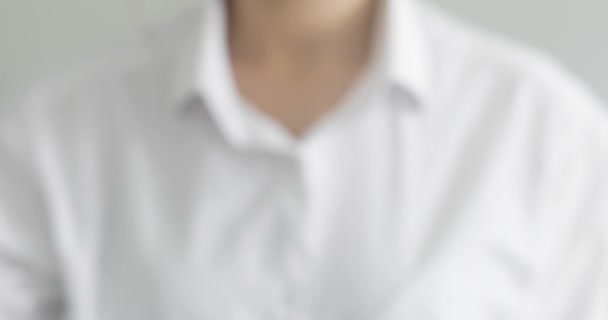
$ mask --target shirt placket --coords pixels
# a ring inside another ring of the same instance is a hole
[[[279,279],[281,291],[277,317],[279,319],[308,319],[308,306],[306,288],[310,275],[310,265],[306,253],[306,249],[301,235],[305,226],[305,192],[299,162],[291,158],[282,175],[277,192],[277,228],[276,232],[278,236],[275,241],[281,241],[277,244],[279,259]]]

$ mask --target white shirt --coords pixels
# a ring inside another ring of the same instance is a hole
[[[482,33],[431,8],[407,1],[387,0],[373,66],[338,107],[300,140],[291,138],[287,132],[240,97],[234,85],[226,52],[224,7],[220,1],[213,0],[203,10],[188,14],[152,33],[139,44],[85,66],[70,75],[47,82],[20,103],[2,109],[0,132],[0,319],[149,320],[161,319],[262,320],[282,319],[465,320],[607,320],[606,216],[608,212],[608,120],[600,105],[586,90],[544,57]]]

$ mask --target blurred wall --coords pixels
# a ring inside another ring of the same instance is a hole
[[[135,38],[145,26],[167,18],[198,0],[52,0],[48,1],[34,0],[0,0],[0,103],[16,96],[33,81],[62,69],[101,52],[112,50],[112,46],[120,46]]]
[[[136,38],[138,33],[145,25],[162,20],[198,0],[54,0],[50,1],[28,0],[0,0],[0,102],[17,94],[34,79],[56,71],[99,50],[122,45],[128,40]],[[438,4],[457,14],[484,26],[550,52],[558,58],[608,100],[608,19],[604,19],[608,11],[608,0],[433,0]]]

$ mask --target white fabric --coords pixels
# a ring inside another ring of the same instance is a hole
[[[149,320],[161,319],[262,320],[282,319],[587,320],[607,320],[606,216],[608,212],[608,121],[599,103],[576,82],[540,55],[486,35],[431,8],[406,1],[388,0],[373,66],[332,114],[320,122],[300,141],[244,101],[235,89],[226,55],[223,5],[216,0],[203,10],[185,15],[150,34],[143,42],[42,85],[22,102],[2,109],[0,163],[0,319]]]

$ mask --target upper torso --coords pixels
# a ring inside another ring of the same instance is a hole
[[[554,280],[553,269],[567,251],[575,227],[590,224],[606,211],[600,193],[606,190],[607,131],[605,117],[585,92],[542,59],[476,33],[425,6],[418,13],[430,67],[423,86],[362,85],[364,96],[355,96],[304,139],[296,142],[281,136],[280,129],[263,116],[229,113],[240,121],[226,119],[218,92],[210,100],[192,95],[174,109],[173,72],[179,60],[169,47],[180,48],[189,37],[175,38],[187,29],[176,28],[126,57],[38,92],[24,109],[4,118],[3,140],[17,155],[16,165],[30,170],[45,210],[31,215],[46,222],[29,225],[45,229],[56,256],[48,259],[50,273],[56,275],[72,319],[240,319],[526,319],[556,310],[542,310],[546,285]],[[226,76],[218,75],[218,88]],[[220,110],[205,107],[211,102]],[[43,245],[32,243],[32,251]]]

